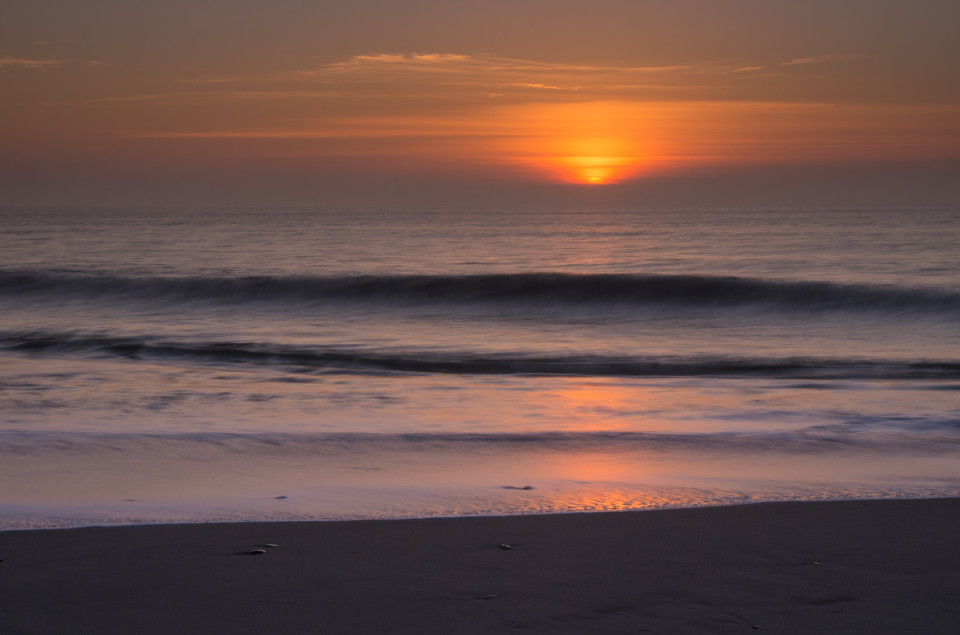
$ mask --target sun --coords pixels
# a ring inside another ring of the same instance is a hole
[[[567,182],[594,185],[602,185],[617,182],[630,174],[636,161],[634,157],[591,154],[585,155],[558,157],[557,162],[561,170],[561,178]],[[609,146],[610,144],[592,139],[578,141],[577,146],[589,146],[594,149],[598,146]]]
[[[653,150],[650,140],[652,132],[635,104],[616,102],[583,102],[579,103],[525,104],[497,110],[499,120],[510,123],[512,133],[501,138],[498,153],[509,161],[521,164],[527,169],[538,173],[552,181],[591,186],[612,185],[638,177],[641,171],[647,172]]]

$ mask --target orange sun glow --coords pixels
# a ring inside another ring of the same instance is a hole
[[[581,103],[525,105],[512,115],[527,134],[511,148],[517,160],[538,171],[545,172],[551,179],[575,184],[602,185],[614,183],[635,176],[642,161],[641,136],[635,106],[616,102]]]

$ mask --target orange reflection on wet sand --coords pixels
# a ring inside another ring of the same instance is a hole
[[[553,457],[550,459],[560,459],[555,466],[544,467],[552,472],[552,477],[583,484],[610,482],[634,482],[638,479],[642,479],[645,473],[651,476],[656,470],[652,465],[645,467],[641,454],[626,452],[595,451],[591,452],[582,451]]]

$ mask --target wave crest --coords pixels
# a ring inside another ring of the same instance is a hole
[[[952,290],[807,281],[788,281],[735,277],[688,275],[519,273],[471,275],[372,275],[309,277],[145,277],[42,272],[0,272],[0,295],[59,301],[63,299],[216,303],[313,303],[337,302],[443,304],[507,303],[533,308],[539,305],[585,307],[615,303],[639,307],[654,307],[659,305],[729,307],[756,305],[791,311],[823,310],[887,311],[960,314],[960,292]]]
[[[260,344],[233,342],[190,342],[162,341],[152,338],[87,336],[67,334],[26,333],[22,334],[0,334],[0,348],[20,353],[92,355],[151,361],[182,361],[205,364],[248,364],[319,373],[357,374],[410,373],[497,375],[553,375],[649,377],[755,376],[806,379],[960,379],[960,362],[948,361],[745,357],[741,358],[659,356],[635,356],[612,357],[595,355],[553,356],[522,354],[498,355],[470,352],[390,352],[321,348],[304,348],[274,344]]]

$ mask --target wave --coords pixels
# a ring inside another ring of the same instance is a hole
[[[115,453],[122,450],[136,450],[138,455],[151,451],[182,453],[190,448],[249,455],[285,454],[298,452],[341,456],[354,453],[425,451],[459,451],[484,446],[493,446],[506,450],[598,451],[686,450],[695,451],[746,451],[835,452],[858,449],[904,451],[914,450],[954,453],[960,443],[955,420],[934,422],[925,429],[849,430],[802,430],[789,433],[737,432],[684,434],[632,431],[493,433],[251,433],[247,434],[222,432],[120,433],[35,432],[18,430],[0,431],[0,454],[22,455],[44,452],[78,453],[96,451]]]
[[[80,336],[69,334],[22,334],[0,334],[0,349],[13,352],[43,354],[81,354],[148,361],[171,361],[210,364],[242,364],[273,367],[279,370],[340,374],[418,373],[480,375],[548,375],[650,377],[750,376],[803,379],[960,379],[960,361],[793,358],[745,358],[654,356],[635,355],[615,357],[592,355],[544,356],[519,353],[504,355],[466,352],[380,351],[316,348],[233,342],[186,342],[162,341],[151,338]]]
[[[753,305],[788,311],[808,310],[873,311],[960,315],[960,290],[806,281],[787,281],[725,276],[683,275],[526,273],[467,275],[363,275],[312,277],[147,277],[48,272],[0,271],[0,296],[58,301],[71,300],[153,301],[166,303],[289,304],[319,304],[339,302],[477,305],[483,303],[517,304],[526,308],[622,304],[633,307],[678,306],[736,307]]]

